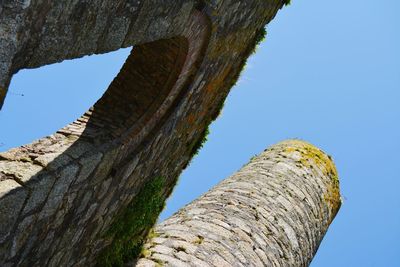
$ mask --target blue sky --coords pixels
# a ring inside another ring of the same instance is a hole
[[[396,0],[373,1],[369,0],[304,1],[294,0],[291,5],[283,9],[267,28],[268,34],[267,39],[259,48],[256,55],[251,58],[238,84],[232,91],[218,120],[212,125],[209,140],[199,154],[180,178],[180,182],[161,217],[165,218],[237,170],[253,156],[272,144],[288,138],[301,138],[319,146],[334,157],[340,176],[342,193],[345,200],[339,213],[329,230],[312,264],[313,267],[346,266],[373,266],[400,267],[400,122],[400,16],[400,2]],[[122,49],[117,52],[55,64],[34,70],[23,70],[14,77],[5,105],[0,113],[0,150],[24,144],[53,132],[76,118],[100,97],[127,57],[130,49]]]

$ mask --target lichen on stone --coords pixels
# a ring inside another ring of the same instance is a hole
[[[301,165],[309,169],[316,165],[324,174],[330,178],[330,182],[327,186],[327,191],[324,195],[323,198],[328,204],[332,212],[333,211],[337,211],[341,205],[340,186],[339,182],[338,173],[332,158],[321,150],[314,146],[304,141],[298,140],[292,140],[283,142],[286,144],[290,144],[285,150],[286,153],[300,153],[301,157],[297,160],[301,163]]]

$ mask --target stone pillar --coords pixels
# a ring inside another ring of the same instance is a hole
[[[321,241],[339,209],[341,202],[337,172],[331,158],[319,149],[303,141],[289,140],[273,146],[254,158],[239,171],[223,181],[204,195],[182,209],[170,218],[158,225],[145,245],[137,267],[164,266],[213,266],[217,267],[230,266],[308,266],[316,252]]]

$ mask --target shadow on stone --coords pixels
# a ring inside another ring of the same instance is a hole
[[[153,166],[148,162],[156,162],[169,144],[161,141],[161,137],[169,134],[174,129],[170,126],[166,127],[165,123],[186,93],[189,85],[201,62],[208,34],[208,25],[198,23],[202,18],[198,15],[195,20],[183,36],[176,37],[135,46],[118,75],[113,81],[101,99],[81,117],[53,135],[41,139],[32,143],[0,154],[0,265],[5,266],[86,266],[95,264],[98,253],[119,238],[118,233],[108,230],[119,223],[114,220],[126,217],[125,209],[131,203],[140,203],[136,196],[141,196],[146,189],[146,184],[152,184],[153,179],[163,179],[162,186],[157,187],[158,200],[156,206],[162,207],[165,199],[170,194],[177,177],[168,173],[162,173],[168,169],[161,166]],[[141,242],[156,219],[161,209],[144,209],[133,214],[138,217],[151,217],[148,224],[143,224],[129,233]]]

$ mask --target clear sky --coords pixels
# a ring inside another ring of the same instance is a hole
[[[338,215],[329,230],[313,262],[311,267],[362,267],[367,266],[400,267],[400,259],[400,69],[400,0],[357,0],[349,1],[293,0],[291,5],[283,9],[268,27],[268,37],[251,59],[237,86],[232,90],[221,116],[212,126],[208,142],[180,178],[180,182],[161,217],[165,218],[237,170],[253,156],[274,143],[289,138],[301,138],[318,146],[333,156],[339,172],[344,203]],[[49,134],[78,117],[99,97],[116,74],[129,53],[129,48],[113,53],[70,61],[33,70],[22,71],[14,77],[5,105],[0,113],[0,151],[20,145]]]

